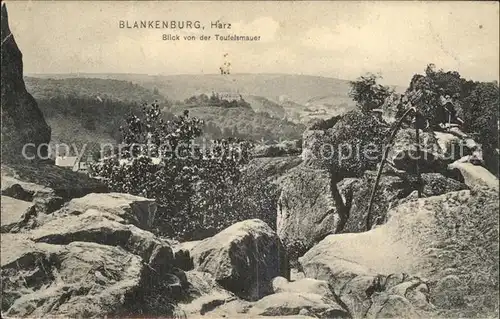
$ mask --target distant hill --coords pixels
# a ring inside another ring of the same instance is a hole
[[[238,103],[231,103],[214,106],[210,105],[209,97],[204,96],[208,103],[203,103],[202,96],[192,96],[182,101],[172,103],[157,90],[143,87],[139,84],[115,79],[87,78],[43,78],[25,77],[28,91],[32,93],[52,130],[51,149],[58,143],[75,144],[80,150],[83,144],[87,145],[86,155],[97,152],[100,143],[118,143],[121,135],[119,129],[130,112],[140,114],[140,105],[158,100],[163,107],[164,117],[169,118],[174,114],[181,114],[185,110],[190,110],[190,114],[205,120],[205,138],[237,137],[255,140],[277,141],[284,139],[299,139],[305,127],[287,120],[283,107],[263,97],[253,96]]]
[[[205,94],[209,95],[213,92],[219,93],[240,94],[251,104],[253,109],[258,112],[266,112],[273,116],[286,117],[295,122],[306,123],[315,118],[328,118],[352,110],[355,106],[355,102],[348,96],[349,88],[349,81],[340,79],[317,76],[281,74],[237,74],[225,75],[215,74],[193,75],[156,75],[134,74],[78,74],[37,74],[35,77],[61,79],[68,79],[77,77],[86,78],[112,79],[135,83],[152,91],[156,91],[171,101],[182,101],[194,95]],[[395,87],[397,92],[402,92],[405,88]]]
[[[174,114],[180,114],[185,110],[189,110],[190,115],[204,120],[205,124],[203,131],[206,138],[211,139],[234,137],[242,138],[257,141],[264,141],[267,143],[276,143],[283,140],[293,140],[300,139],[306,127],[301,124],[294,123],[285,119],[271,116],[265,112],[255,112],[252,108],[238,107],[233,108],[213,107],[184,107],[180,105],[171,107],[170,112]]]
[[[87,145],[86,156],[99,150],[99,144],[106,143],[116,143],[120,136],[119,128],[129,113],[138,111],[141,104],[150,103],[156,100],[166,104],[166,99],[161,95],[132,82],[108,79],[88,78],[77,78],[59,79],[24,77],[27,89],[37,101],[40,108],[47,122],[52,127],[51,150],[55,151],[55,145],[63,143],[69,145],[74,144],[81,151],[83,144]]]
[[[146,103],[150,103],[155,100],[166,101],[166,98],[153,90],[149,90],[138,84],[127,81],[109,79],[93,78],[37,78],[27,76],[25,79],[27,90],[37,99],[49,99],[53,97],[68,96],[76,96],[84,98],[93,98],[97,100],[108,100],[124,102]]]
[[[173,100],[183,100],[193,95],[208,93],[212,91],[225,92],[238,92],[243,95],[252,95],[261,96],[277,102],[281,96],[286,96],[290,99],[300,104],[304,104],[311,98],[337,93],[346,97],[349,88],[348,81],[325,77],[302,75],[274,74],[244,74],[220,75],[216,74],[194,75],[152,75],[130,74],[55,74],[49,75],[37,74],[36,77],[70,78],[80,77],[85,78],[92,78],[113,79],[133,82],[150,89],[157,87],[161,94]]]

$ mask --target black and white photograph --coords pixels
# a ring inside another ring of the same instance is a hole
[[[499,157],[500,3],[490,1],[1,1],[1,316],[5,318],[115,318],[214,319],[218,318],[347,319],[491,319],[499,317]]]

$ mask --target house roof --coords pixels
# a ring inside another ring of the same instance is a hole
[[[78,160],[78,157],[76,156],[66,156],[62,157],[56,157],[55,161],[55,165],[57,166],[66,167],[74,167]]]

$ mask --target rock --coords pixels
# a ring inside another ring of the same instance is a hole
[[[399,130],[394,139],[394,142],[388,156],[388,161],[393,164],[397,169],[404,170],[408,172],[414,172],[416,159],[419,158],[419,168],[420,172],[441,172],[446,169],[446,165],[451,161],[444,158],[443,153],[433,132],[428,132],[420,131],[420,154],[416,154],[416,143],[415,145],[416,135],[415,130],[409,128]]]
[[[304,278],[296,281],[290,282],[284,277],[277,277],[272,281],[274,293],[288,292],[297,293],[307,293],[319,295],[323,297],[332,301],[335,301],[336,298],[330,289],[326,281],[309,278]]]
[[[271,282],[274,277],[281,276],[288,278],[290,273],[287,256],[281,241],[274,231],[266,224],[260,220],[254,219],[236,223],[210,238],[205,239],[195,246],[191,251],[195,270],[211,273],[220,285],[244,299],[254,300],[273,292]]]
[[[1,194],[25,201],[33,202],[36,208],[37,214],[49,214],[62,207],[63,203],[75,198],[81,197],[91,193],[102,193],[108,191],[107,187],[103,185],[100,181],[90,178],[80,173],[74,172],[70,170],[48,164],[33,164],[27,165],[15,164],[1,165]]]
[[[469,138],[468,139],[464,139],[450,133],[438,132],[434,132],[434,134],[446,160],[455,161],[465,156],[470,155],[477,149],[478,149],[479,145]]]
[[[350,232],[359,232],[366,231],[366,216],[368,211],[369,201],[376,176],[376,172],[372,171],[366,171],[362,179],[358,179],[351,181],[352,199],[350,206],[349,217],[345,226],[341,231],[345,233]],[[386,222],[386,213],[397,201],[409,195],[412,191],[412,186],[406,178],[397,176],[390,176],[382,175],[374,200],[374,205],[372,209],[372,225],[382,224]]]
[[[298,144],[298,141],[283,141],[277,144],[267,145],[256,145],[253,151],[253,155],[255,158],[264,157],[278,157],[289,156],[300,155],[302,150],[300,144]]]
[[[123,203],[144,202],[144,199],[126,202],[127,194],[110,194],[105,204],[94,203],[91,209],[86,200],[70,203],[68,211],[79,214],[55,214],[59,216],[32,230],[15,234],[1,234],[1,258],[3,291],[2,312],[8,316],[24,317],[28,316],[45,317],[78,317],[82,316],[95,317],[115,316],[119,317],[150,316],[167,316],[174,315],[176,302],[186,296],[188,287],[188,278],[182,270],[175,268],[173,252],[168,241],[159,238],[149,232],[129,223],[133,209]]]
[[[141,257],[130,253],[120,247],[111,246],[88,242],[72,242],[66,245],[55,245],[30,241],[21,234],[2,234],[2,251],[1,268],[3,287],[2,313],[7,316],[24,317],[77,317],[81,316],[96,317],[103,317],[107,315],[122,316],[144,314],[156,315],[173,313],[172,305],[165,301],[171,298],[166,292],[154,287],[162,278],[142,262]],[[158,302],[152,301],[154,296]]]
[[[286,245],[289,253],[293,254],[290,248],[295,243],[299,243],[304,246],[304,252],[326,236],[335,232],[339,219],[337,210],[331,194],[329,173],[324,170],[310,168],[302,166],[299,166],[289,171],[282,181],[282,190],[278,201],[277,226],[277,234]],[[299,251],[298,256],[303,255]]]
[[[180,308],[189,319],[194,315],[204,315],[213,311],[220,306],[232,301],[239,300],[234,294],[223,289],[210,274],[196,271],[188,271],[186,274],[188,283],[187,292],[187,299],[183,300],[179,305]],[[245,307],[240,312],[246,312]]]
[[[398,295],[408,299],[412,305],[415,305],[415,308],[429,311],[434,310],[434,305],[429,303],[429,292],[430,292],[428,284],[420,278],[411,278],[404,281],[394,286],[390,287],[390,283],[386,283],[386,289],[389,295]]]
[[[191,241],[189,242],[185,242],[177,244],[173,247],[174,257],[175,261],[174,262],[175,266],[181,269],[186,271],[194,269],[193,261],[191,257],[191,250],[202,241]]]
[[[309,165],[316,166],[320,165],[320,160],[317,155],[317,151],[321,146],[324,139],[325,131],[321,130],[307,130],[303,133],[302,140],[303,141],[302,148],[302,152],[301,156],[303,161],[309,164]]]
[[[303,309],[307,309],[307,315],[319,316],[321,318],[349,318],[348,313],[344,310],[339,305],[332,301],[315,294],[307,293],[282,292],[267,296],[257,301],[247,313],[251,316],[292,316],[302,314],[304,314]]]
[[[303,272],[298,270],[297,268],[291,268],[290,273],[290,280],[292,281],[296,281],[305,278],[305,276]]]
[[[450,268],[456,269],[456,274],[463,284],[463,288],[469,293],[469,303],[463,307],[474,307],[485,304],[498,297],[498,288],[487,278],[498,278],[498,225],[499,209],[498,196],[496,191],[485,189],[452,192],[437,196],[412,200],[391,209],[388,213],[389,218],[387,223],[365,233],[330,235],[306,253],[299,261],[307,277],[328,281],[333,287],[336,294],[347,304],[346,287],[352,286],[358,278],[366,278],[364,283],[358,288],[348,288],[357,292],[358,296],[364,294],[370,281],[377,283],[372,285],[371,291],[383,292],[387,290],[385,281],[393,274],[413,274],[426,280],[421,282],[431,287],[429,295],[433,298],[433,286],[450,272]],[[493,310],[485,307],[479,310],[485,312]],[[413,288],[421,292],[420,283]],[[360,312],[350,306],[351,313]],[[427,307],[416,311],[427,311]],[[477,274],[490,274],[485,276]]]
[[[32,216],[36,213],[34,205],[32,203],[19,200],[6,196],[1,196],[1,229],[0,229],[2,233],[11,232],[16,232],[23,228],[27,226],[27,224]]]
[[[52,220],[33,230],[28,234],[29,238],[35,242],[41,242],[59,245],[66,245],[74,241],[92,242],[104,245],[119,246],[132,253],[139,256],[152,267],[161,272],[168,271],[163,267],[171,268],[174,258],[172,250],[170,246],[167,242],[160,240],[154,235],[133,225],[127,224],[125,220],[118,216],[107,212],[93,209],[89,209],[79,215],[72,215],[59,218]]]
[[[421,176],[423,186],[422,189],[422,194],[427,197],[434,196],[456,191],[468,189],[467,185],[456,180],[445,176],[439,173],[422,173]]]
[[[366,315],[366,318],[378,318],[383,319],[388,318],[409,319],[420,318],[422,317],[415,309],[412,305],[404,296],[383,294],[377,294],[373,299],[373,303],[370,309]]]
[[[499,189],[499,179],[485,168],[480,166],[473,165],[472,163],[466,163],[457,161],[449,165],[450,168],[455,168],[459,170],[464,178],[465,184],[471,188],[484,187],[495,189]]]
[[[317,168],[324,168],[334,171],[340,178],[361,176],[364,171],[370,169],[374,169],[379,162],[381,158],[383,147],[383,143],[389,128],[386,124],[377,119],[374,115],[356,111],[352,111],[347,113],[335,122],[333,127],[326,129],[322,135],[318,132],[311,138],[311,143],[307,144],[306,140],[307,136],[303,137],[304,141],[303,154],[306,149],[312,161],[307,160],[306,163]]]
[[[39,148],[42,156],[46,156],[51,136],[51,129],[47,124],[34,98],[27,92],[23,78],[23,67],[22,54],[18,47],[9,27],[7,9],[5,4],[2,4],[1,13],[1,36],[2,40],[1,51],[1,107],[2,111],[1,115],[2,125],[1,133],[2,147],[2,162],[28,161],[29,157],[36,157],[37,148]],[[32,142],[32,146],[25,148],[25,152],[26,158],[23,154],[23,147]]]
[[[449,275],[440,279],[433,288],[432,295],[432,303],[436,306],[442,308],[446,308],[451,309],[456,308],[463,307],[465,303],[465,296],[467,295],[467,291],[464,289],[465,285],[458,276],[454,275]]]
[[[382,174],[372,208],[372,216],[371,225],[379,225],[385,223],[387,219],[387,211],[402,202],[417,189],[417,183],[416,176],[410,174],[390,175]],[[362,179],[344,179],[341,184],[349,182],[350,186],[340,188],[348,188],[352,192],[351,199],[349,217],[347,222],[342,232],[359,232],[366,231],[366,216],[368,209],[369,201],[376,176],[376,171],[366,171]],[[422,191],[423,196],[429,197],[455,191],[467,189],[466,185],[455,180],[444,176],[439,173],[423,173],[421,176],[423,186]]]
[[[122,223],[127,224],[131,224],[143,229],[150,229],[155,217],[157,206],[156,202],[152,199],[132,195],[123,193],[105,193],[99,194],[92,193],[80,198],[75,198],[68,202],[61,210],[56,213],[57,216],[66,215],[78,215],[90,210],[97,210],[101,212],[107,212],[123,219]]]

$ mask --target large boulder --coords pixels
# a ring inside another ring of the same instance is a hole
[[[26,157],[36,157],[38,147],[42,156],[46,156],[48,151],[47,147],[51,137],[51,129],[47,124],[34,98],[27,92],[23,78],[23,67],[22,54],[18,47],[9,27],[6,5],[2,3],[1,14],[1,37],[2,41],[1,50],[1,110],[2,127],[1,131],[2,149],[2,162],[11,161],[26,161],[23,155],[23,147],[29,143],[33,143],[24,150]]]
[[[55,217],[66,215],[79,215],[89,210],[98,210],[102,212],[108,212],[123,219],[124,223],[131,224],[143,229],[150,229],[154,220],[157,209],[157,203],[152,199],[121,193],[92,193],[82,197],[73,199],[67,203],[58,211],[54,213]]]
[[[299,260],[307,277],[328,281],[334,288],[335,292],[344,303],[349,304],[348,300],[359,300],[353,305],[364,305],[358,301],[367,299],[367,291],[394,294],[393,285],[415,280],[415,284],[410,285],[414,291],[415,301],[408,300],[413,308],[405,307],[408,303],[401,301],[396,308],[402,307],[409,313],[416,311],[423,316],[430,316],[426,312],[432,310],[432,305],[421,301],[427,298],[417,296],[426,293],[430,301],[441,297],[443,289],[432,290],[448,275],[456,275],[463,286],[458,288],[468,297],[467,303],[460,305],[459,311],[441,306],[438,310],[443,312],[452,311],[467,317],[473,312],[479,316],[498,315],[498,229],[499,205],[497,192],[487,189],[476,189],[452,192],[437,196],[410,200],[390,210],[388,223],[364,233],[331,235],[310,250]],[[368,300],[365,306],[356,310],[354,306],[349,307],[352,312],[362,313],[368,311],[373,303]],[[440,301],[436,306],[446,304]],[[414,274],[410,278],[406,274]]]
[[[108,212],[94,209],[89,209],[79,215],[71,215],[64,217],[55,219],[29,232],[27,236],[35,242],[41,242],[58,245],[66,245],[74,241],[88,241],[104,245],[119,246],[134,254],[139,256],[148,262],[152,259],[156,259],[160,258],[161,260],[151,260],[151,262],[168,265],[172,265],[174,256],[170,246],[167,242],[160,240],[153,234],[128,223],[128,222],[119,216]]]
[[[216,235],[200,242],[190,251],[195,270],[211,273],[221,286],[242,298],[250,300],[255,300],[273,292],[271,282],[274,277],[281,276],[288,278],[290,273],[287,256],[281,241],[274,231],[265,223],[257,219],[239,222],[227,228]]]

